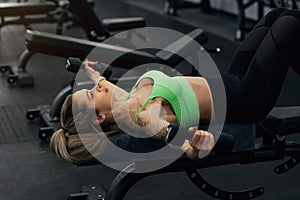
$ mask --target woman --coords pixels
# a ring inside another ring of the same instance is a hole
[[[91,68],[97,62],[85,61],[85,67],[90,78],[95,81],[96,85],[92,90],[80,90],[73,95],[73,102],[76,107],[96,110],[96,116],[93,120],[94,124],[105,126],[114,124],[117,120],[127,127],[152,137],[168,141],[168,132],[173,123],[182,123],[189,127],[189,131],[196,131],[190,144],[185,142],[183,148],[189,157],[193,158],[198,157],[199,150],[211,150],[214,144],[214,138],[212,134],[206,131],[198,130],[194,127],[199,121],[209,121],[213,113],[213,102],[206,79],[199,77],[175,77],[171,78],[157,71],[151,71],[143,75],[138,81],[129,94],[120,88],[107,81]],[[276,101],[290,65],[300,76],[300,62],[297,58],[297,48],[300,43],[300,12],[295,10],[288,10],[281,8],[269,12],[254,28],[240,46],[234,58],[228,75],[223,76],[224,85],[227,97],[227,110],[226,121],[231,122],[255,121],[267,115],[273,107]],[[73,148],[68,144],[61,145],[59,138],[66,136],[55,133],[51,141],[52,148],[56,154],[61,155],[60,151],[66,147]],[[172,93],[167,91],[170,86]],[[60,132],[67,133],[68,129]],[[174,100],[174,96],[179,98]]]
[[[144,74],[129,93],[108,81],[97,72],[93,70],[92,65],[97,65],[97,62],[85,61],[84,63],[86,72],[95,83],[96,86],[90,90],[84,89],[76,92],[67,98],[62,108],[61,121],[62,129],[55,133],[51,141],[51,149],[58,155],[70,161],[76,160],[76,156],[73,159],[68,156],[62,156],[62,154],[67,155],[67,151],[60,152],[56,145],[57,141],[65,140],[64,132],[68,133],[66,137],[77,138],[69,141],[79,141],[79,137],[76,132],[85,132],[85,126],[89,126],[90,122],[96,125],[101,125],[103,130],[110,130],[104,136],[100,134],[91,140],[92,144],[95,140],[99,145],[99,152],[105,149],[106,143],[102,142],[104,137],[109,136],[113,133],[120,131],[119,127],[123,125],[131,131],[153,137],[153,138],[167,140],[167,129],[171,123],[178,123],[183,124],[188,127],[197,125],[199,121],[199,113],[194,111],[200,110],[201,121],[207,121],[210,119],[211,107],[209,88],[204,78],[198,77],[177,77],[171,78],[158,71],[150,71]],[[212,134],[205,131],[199,130],[196,135],[208,137],[201,137],[208,142],[199,141],[194,144],[202,145],[200,149],[212,149],[214,142]],[[190,146],[186,143],[182,148],[187,151],[187,155],[191,157],[198,157],[198,151]],[[71,102],[75,108],[77,116],[73,120],[72,106]],[[76,147],[76,155],[81,151],[79,147]],[[76,125],[82,130],[76,130],[75,125],[76,118],[77,120]],[[196,131],[193,126],[189,131]],[[85,137],[88,135],[83,133],[81,137]],[[145,77],[155,77],[154,80]],[[92,116],[95,109],[96,115]],[[117,121],[119,126],[114,126]],[[166,79],[170,79],[167,84]],[[91,133],[88,137],[93,137]],[[68,145],[74,147],[75,144]],[[95,127],[94,132],[98,131]],[[206,147],[203,147],[203,142]]]

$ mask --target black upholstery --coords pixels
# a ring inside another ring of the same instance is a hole
[[[300,118],[299,116],[293,117],[283,118],[279,118],[269,115],[271,116],[269,116],[262,120],[260,121],[264,124],[265,128],[267,128],[278,134],[282,135],[286,135],[300,132]]]
[[[33,52],[37,52],[56,56],[65,57],[77,57],[83,59],[94,49],[96,48],[101,51],[101,55],[110,57],[120,53],[128,52],[124,58],[120,60],[117,64],[121,67],[128,66],[128,63],[135,65],[142,64],[150,62],[159,62],[159,59],[149,53],[142,51],[132,51],[129,49],[112,45],[94,42],[81,39],[72,38],[72,37],[58,35],[54,34],[31,30],[27,30],[25,37],[25,43],[28,49]]]
[[[194,41],[196,41],[200,44],[202,45],[206,43],[208,39],[206,35],[202,29],[198,28],[187,34],[188,37],[184,37],[171,44],[164,49],[172,49],[173,52],[166,51],[162,50],[157,52],[156,56],[163,60],[170,65],[174,66],[178,64],[182,61],[182,58],[178,55],[186,55],[188,56],[192,48],[193,49],[194,49],[193,45],[195,44]]]
[[[113,45],[106,44],[80,39],[73,38],[68,36],[63,36],[50,33],[40,32],[42,31],[27,30],[25,37],[25,43],[29,51],[33,52],[37,52],[56,56],[65,57],[77,57],[83,59],[95,48],[101,49],[101,55],[111,57],[122,52],[129,52],[119,60],[119,67],[122,67],[132,65],[137,65],[147,63],[166,63],[171,66],[175,66],[184,59],[176,55],[172,55],[166,51],[162,50],[157,52],[156,55],[143,51],[133,50]],[[184,37],[183,38],[166,47],[167,48],[173,45],[172,48],[177,52],[184,52],[188,51],[192,49],[191,44],[191,40]],[[196,29],[186,35],[200,43],[206,43],[207,38],[202,29]]]
[[[92,33],[90,32],[95,32],[95,35],[100,36],[105,36],[106,34],[105,29],[104,31],[102,23],[101,21],[96,14],[93,9],[90,5],[86,0],[69,0],[70,6],[71,11],[74,13],[78,13],[77,18],[78,21],[82,28],[85,30],[86,34],[92,37],[91,35]]]
[[[102,22],[103,26],[109,31],[114,31],[127,30],[139,27],[143,27],[146,25],[145,20],[144,18],[140,17],[128,17],[124,18],[111,18],[103,19]]]
[[[39,14],[43,14],[47,13],[52,10],[56,9],[57,7],[56,3],[51,1],[47,1],[45,2],[34,2],[14,3],[0,3],[0,16],[18,16],[22,15]]]
[[[144,19],[140,17],[134,18],[135,17],[125,18],[109,19],[105,20],[101,20],[94,11],[90,4],[85,0],[69,0],[71,12],[76,13],[77,19],[80,25],[84,30],[85,31],[88,38],[92,40],[95,40],[104,39],[100,37],[106,37],[110,35],[110,31],[118,31],[128,29],[136,28],[145,26],[145,21]]]

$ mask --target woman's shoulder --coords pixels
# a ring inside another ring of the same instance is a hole
[[[160,71],[156,70],[151,70],[146,72],[140,77],[143,78],[155,78],[162,77],[166,77],[167,75]]]

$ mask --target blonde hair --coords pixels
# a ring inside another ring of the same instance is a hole
[[[72,95],[69,95],[66,99],[61,109],[61,126],[62,128],[55,132],[51,138],[50,143],[50,147],[51,151],[59,157],[67,161],[77,164],[83,164],[91,161],[95,159],[94,156],[102,153],[107,145],[107,138],[113,134],[118,133],[119,129],[116,125],[110,125],[105,127],[105,132],[97,133],[97,129],[95,129],[95,133],[84,133],[79,136],[75,126],[74,117],[72,111]],[[91,123],[90,119],[80,116],[81,124],[89,124]]]

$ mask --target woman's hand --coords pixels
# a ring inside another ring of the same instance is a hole
[[[186,151],[187,156],[192,159],[201,158],[205,157],[213,148],[215,144],[215,140],[213,134],[209,132],[201,130],[197,130],[197,129],[193,127],[189,129],[189,131],[194,132],[195,132],[192,140],[189,146]]]
[[[91,68],[99,64],[98,63],[97,61],[92,61],[86,60],[82,63],[84,64],[84,69],[87,75],[91,80],[95,82],[96,80],[100,75],[100,73],[99,72],[94,70],[95,69]]]

